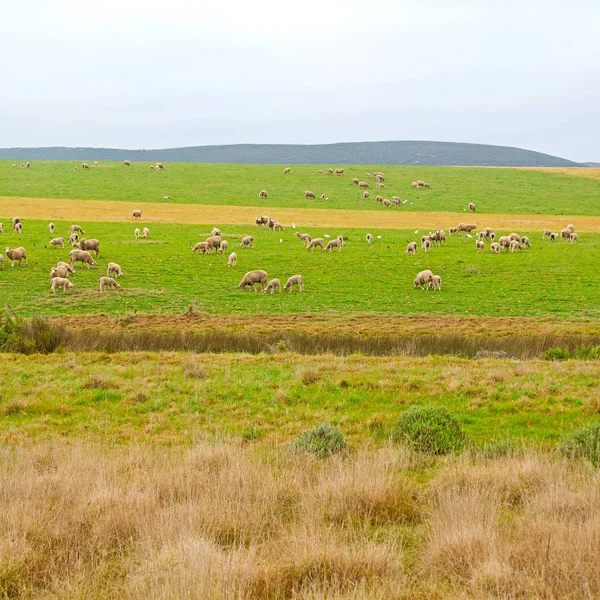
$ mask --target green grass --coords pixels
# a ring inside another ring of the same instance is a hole
[[[74,172],[72,161],[34,162],[31,169],[10,169],[12,161],[0,161],[0,195],[48,198],[115,200],[142,202],[162,202],[165,195],[172,196],[169,202],[186,203],[244,205],[267,207],[322,207],[342,209],[389,210],[374,202],[377,192],[373,178],[365,179],[366,172],[382,169],[386,176],[386,190],[379,192],[385,197],[396,195],[407,202],[398,211],[441,211],[462,212],[471,201],[476,204],[478,213],[512,213],[590,215],[600,215],[600,180],[530,170],[448,167],[346,166],[344,176],[317,175],[317,170],[328,166],[310,165],[293,166],[291,174],[284,176],[281,165],[237,165],[172,163],[160,172],[149,171],[149,163],[134,163],[129,169],[120,163],[103,163],[98,167]],[[361,192],[351,182],[353,177],[368,181],[372,186],[370,200],[364,201]],[[417,178],[429,181],[433,189],[417,191],[411,189],[410,183]],[[317,195],[317,200],[304,200],[304,190],[313,190]],[[269,191],[269,199],[259,201],[258,194],[263,187]],[[318,199],[323,192],[329,199],[324,202]]]
[[[181,313],[193,305],[196,310],[216,314],[351,312],[507,316],[593,318],[600,317],[600,271],[588,268],[600,249],[600,234],[581,234],[579,244],[544,242],[539,233],[531,233],[533,248],[518,254],[476,254],[474,238],[449,237],[446,247],[434,247],[427,256],[421,250],[415,258],[405,255],[406,242],[419,239],[424,232],[380,231],[371,247],[363,240],[367,230],[307,229],[314,236],[328,233],[332,238],[342,233],[349,238],[341,252],[306,251],[291,228],[279,233],[251,226],[223,228],[224,236],[238,255],[237,268],[226,268],[227,255],[193,255],[193,244],[207,235],[211,226],[152,225],[150,240],[134,240],[134,224],[82,223],[87,237],[101,240],[101,252],[96,268],[76,267],[75,288],[53,296],[50,291],[49,269],[60,260],[68,260],[69,249],[46,249],[49,238],[46,222],[27,221],[21,238],[9,230],[0,237],[1,248],[23,246],[27,249],[29,265],[11,268],[8,260],[0,274],[0,300],[24,316],[82,314]],[[252,269],[265,269],[270,278],[279,277],[283,284],[290,275],[303,274],[307,292],[267,295],[240,291],[236,288],[244,273]],[[98,292],[98,278],[106,274],[106,265],[112,261],[119,263],[125,272],[120,292]],[[442,292],[425,292],[412,288],[416,273],[427,267],[442,277]],[[255,236],[255,249],[240,249],[239,238],[243,233]],[[56,235],[66,235],[69,224],[56,222]]]
[[[598,419],[600,390],[600,363],[564,362],[559,369],[548,361],[470,360],[444,357],[406,357],[384,358],[281,355],[194,355],[179,353],[68,353],[45,356],[0,355],[0,437],[3,441],[59,435],[76,438],[109,439],[114,441],[145,440],[162,443],[189,443],[199,438],[216,439],[233,437],[244,441],[289,444],[299,433],[323,423],[337,426],[351,445],[387,443],[401,414],[414,404],[444,406],[455,416],[476,445],[500,437],[552,445],[563,435]]]

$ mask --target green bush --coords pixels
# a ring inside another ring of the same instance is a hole
[[[571,351],[565,348],[559,347],[551,348],[546,351],[544,355],[544,360],[566,360],[570,359],[587,360],[593,360],[600,359],[600,346],[580,346]]]
[[[481,447],[480,452],[485,458],[507,457],[514,456],[519,453],[519,448],[514,440],[507,438],[496,438],[484,443]]]
[[[39,317],[25,320],[11,312],[0,317],[0,351],[27,354],[39,353],[48,354],[61,350],[69,337],[67,331],[63,326],[50,324],[47,320]]]
[[[466,445],[468,440],[458,420],[445,407],[427,406],[418,406],[414,405],[401,415],[392,432],[392,436],[395,440],[406,443],[415,449],[426,454],[441,455],[462,450]]]
[[[307,452],[315,455],[321,458],[340,452],[346,449],[347,445],[341,432],[338,427],[333,427],[323,424],[319,426],[306,431],[298,435],[293,445],[293,449],[298,452]]]
[[[566,456],[576,459],[589,461],[595,467],[600,466],[600,423],[595,423],[575,431],[563,437],[559,446],[559,450]]]

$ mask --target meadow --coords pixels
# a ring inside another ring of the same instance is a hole
[[[348,209],[389,211],[375,201],[376,191],[374,178],[365,178],[366,173],[383,170],[386,176],[386,189],[379,192],[388,199],[397,194],[406,203],[394,210],[407,212],[424,211],[463,212],[470,202],[474,202],[479,213],[571,215],[600,215],[600,179],[569,175],[559,172],[495,168],[431,167],[407,166],[369,166],[347,165],[342,176],[326,175],[328,165],[294,165],[291,174],[283,176],[283,165],[236,165],[171,163],[162,171],[150,171],[148,163],[133,163],[130,168],[118,163],[102,163],[97,167],[75,172],[71,162],[34,162],[31,169],[10,169],[12,161],[0,161],[0,197],[21,197],[167,203],[242,206]],[[371,184],[369,200],[364,200],[361,191],[350,182],[354,176]],[[412,190],[411,182],[420,179],[431,182],[431,190]],[[312,190],[317,196],[317,200],[305,200],[304,190]],[[258,199],[258,192],[264,188],[270,193],[268,199]],[[324,169],[325,175],[317,175],[318,169]],[[322,193],[329,199],[319,200]]]

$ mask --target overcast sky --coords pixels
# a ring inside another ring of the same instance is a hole
[[[446,0],[248,0],[211,2],[175,0],[102,0],[95,2],[56,0],[3,1],[0,13],[0,146],[89,146],[144,148],[236,143],[323,143],[346,141],[417,139],[487,143],[516,146],[579,160],[600,160],[600,0],[467,0],[459,3]]]

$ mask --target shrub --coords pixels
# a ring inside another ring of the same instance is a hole
[[[571,351],[565,348],[559,347],[550,348],[545,352],[544,357],[545,360],[565,360],[569,359],[588,360],[593,360],[600,359],[600,346],[584,346],[582,345]]]
[[[39,353],[48,354],[61,350],[69,338],[65,326],[51,324],[45,319],[38,317],[26,320],[10,312],[0,318],[0,351],[27,354]]]
[[[300,434],[296,439],[293,445],[293,449],[298,452],[307,452],[315,455],[321,458],[340,452],[346,449],[347,445],[341,432],[338,427],[333,427],[323,424],[319,426],[306,431]]]
[[[572,353],[568,350],[564,348],[558,347],[554,347],[547,350],[544,355],[544,359],[553,361],[558,360],[566,360],[572,358]]]
[[[595,467],[600,466],[600,423],[595,423],[575,431],[563,437],[559,446],[561,453],[572,458],[581,460],[581,459],[589,461]]]
[[[488,441],[482,445],[480,451],[483,456],[487,458],[506,457],[516,456],[519,452],[519,448],[514,440],[507,438],[497,438]]]
[[[404,442],[419,451],[427,454],[442,455],[454,451],[459,451],[464,448],[468,440],[458,420],[445,407],[427,406],[418,406],[414,405],[402,414],[392,432],[392,436],[395,440]]]

